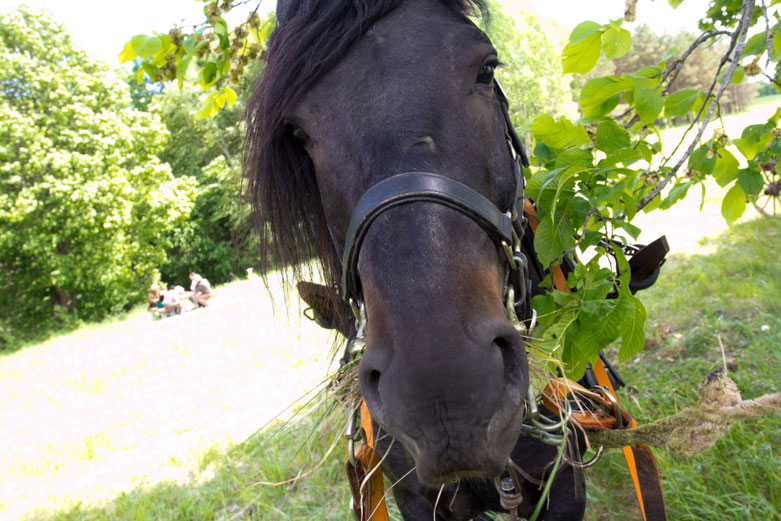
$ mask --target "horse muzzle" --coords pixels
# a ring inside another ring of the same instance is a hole
[[[381,429],[401,442],[415,463],[421,481],[431,484],[440,484],[465,476],[495,476],[501,472],[519,435],[525,412],[524,400],[528,383],[527,359],[521,337],[508,323],[501,321],[486,321],[473,328],[484,332],[466,339],[448,338],[443,331],[432,337],[434,345],[415,349],[395,349],[379,340],[377,345],[369,342],[358,372],[362,394]]]

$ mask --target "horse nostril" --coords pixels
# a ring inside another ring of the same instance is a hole
[[[505,381],[513,384],[520,385],[524,379],[524,373],[526,366],[525,353],[523,349],[523,342],[518,334],[513,330],[512,334],[501,335],[494,338],[493,343],[500,350],[504,366],[504,375]]]
[[[370,402],[378,404],[380,402],[379,385],[381,374],[379,370],[372,369],[365,374],[362,380],[361,391],[365,399]]]
[[[371,370],[367,376],[368,384],[375,389],[377,389],[379,385],[380,376],[380,372],[377,370]]]

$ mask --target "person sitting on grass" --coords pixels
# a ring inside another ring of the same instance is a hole
[[[212,297],[211,287],[209,281],[194,272],[190,272],[189,277],[191,281],[190,290],[191,288],[190,299],[198,306],[204,307],[207,306],[207,300]]]
[[[154,310],[161,306],[161,297],[158,283],[153,283],[150,287],[147,297],[149,306],[149,311]]]
[[[164,312],[169,315],[174,314],[181,314],[181,306],[179,300],[179,292],[175,288],[174,284],[169,284],[167,290],[162,292],[163,294],[163,301]]]

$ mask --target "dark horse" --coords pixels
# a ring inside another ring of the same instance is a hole
[[[521,516],[531,515],[557,449],[520,435],[529,380],[525,343],[509,319],[504,300],[509,267],[501,239],[504,212],[515,218],[521,149],[511,146],[504,98],[493,79],[499,58],[489,39],[467,16],[488,14],[483,0],[279,0],[277,10],[278,25],[271,39],[266,68],[248,107],[245,165],[257,224],[269,246],[262,255],[266,265],[300,265],[315,256],[327,280],[339,280],[343,261],[349,263],[342,297],[366,306],[366,348],[359,365],[360,390],[377,425],[390,436],[377,443],[386,475],[400,482],[392,490],[405,520],[466,520],[480,517],[483,511],[502,511],[493,479],[504,471],[510,457],[523,469]],[[583,516],[586,501],[581,469],[561,465],[542,513],[545,520],[578,520]],[[368,218],[374,207],[362,196],[379,186],[369,198],[388,199],[403,193],[402,203],[388,204]],[[447,194],[443,199],[430,201],[431,183]],[[457,197],[472,201],[479,210],[458,208]]]

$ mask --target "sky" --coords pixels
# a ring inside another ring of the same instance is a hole
[[[203,1],[196,0],[23,0],[26,5],[36,10],[42,8],[48,10],[56,20],[64,24],[76,44],[94,58],[113,65],[117,65],[117,56],[127,41],[136,34],[158,32],[165,33],[177,23],[202,21]],[[504,0],[526,9],[535,15],[569,30],[581,21],[588,20],[602,23],[623,17],[625,0]],[[676,10],[672,10],[666,0],[638,0],[637,19],[646,23],[658,33],[673,33],[683,29],[696,31],[696,24],[709,0],[687,0]],[[12,11],[19,4],[20,0],[0,0],[0,13]],[[243,6],[230,23],[240,21],[256,4],[252,0],[248,6]],[[266,12],[274,8],[275,0],[262,0],[260,10]]]

